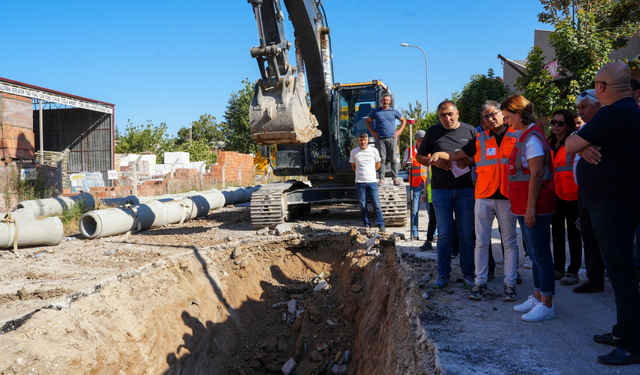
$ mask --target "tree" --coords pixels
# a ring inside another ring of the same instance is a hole
[[[254,93],[253,85],[246,79],[242,81],[244,88],[239,91],[234,91],[230,98],[225,112],[226,130],[226,139],[227,143],[225,147],[226,150],[248,154],[252,153],[257,154],[259,147],[251,137],[251,133],[249,117],[250,104]]]
[[[129,119],[124,135],[117,134],[120,136],[115,147],[115,153],[140,153],[146,151],[154,153],[158,158],[159,162],[163,162],[163,152],[174,149],[175,139],[169,138],[166,132],[167,127],[166,123],[162,123],[158,126],[153,125],[152,120],[147,120],[147,125],[134,126]]]
[[[217,163],[218,157],[217,153],[212,150],[209,142],[204,139],[198,139],[191,142],[187,142],[179,146],[178,150],[190,153],[190,161],[206,161],[207,165],[213,164]]]
[[[540,0],[544,7],[544,11],[538,15],[540,21],[552,25],[555,30],[549,37],[550,46],[554,49],[559,66],[559,77],[553,80],[549,74],[544,72],[542,52],[535,48],[529,54],[525,76],[517,79],[517,86],[529,100],[533,102],[538,116],[548,116],[556,109],[573,108],[576,97],[581,91],[587,89],[599,68],[611,61],[609,57],[614,49],[626,46],[629,37],[640,34],[640,0],[622,0],[614,2],[609,0]],[[631,64],[632,69],[637,71],[640,66]]]
[[[492,100],[500,102],[510,94],[509,90],[505,87],[502,78],[494,76],[494,70],[489,68],[487,75],[482,74],[478,74],[471,76],[471,81],[465,85],[456,103],[460,114],[460,121],[476,126],[480,124],[481,118],[480,109],[483,103],[488,100]]]
[[[415,132],[418,130],[425,130],[434,125],[439,123],[439,119],[437,113],[427,113],[423,111],[422,104],[416,101],[414,107],[411,102],[408,105],[409,110],[402,110],[403,116],[407,119],[413,118],[415,122],[412,126],[413,134],[410,134],[409,129],[410,128],[408,124],[406,125],[405,129],[400,136],[400,155],[402,156],[405,149],[409,147],[409,139],[414,136]]]
[[[224,140],[223,128],[223,124],[217,124],[215,117],[206,113],[197,120],[192,122],[191,129],[191,139],[196,140],[202,140],[211,145],[217,142]],[[181,127],[177,134],[176,144],[181,145],[187,143],[190,139],[190,131],[189,127]]]

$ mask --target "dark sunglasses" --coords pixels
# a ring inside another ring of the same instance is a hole
[[[579,94],[580,99],[581,98],[584,98],[588,96],[590,96],[595,99],[597,100],[597,98],[592,94],[586,91],[584,91]],[[594,85],[595,87],[595,84]]]
[[[550,124],[553,126],[557,125],[561,127],[565,126],[566,124],[566,122],[564,121],[557,121],[554,119],[550,121]]]
[[[591,88],[594,89],[595,89],[595,85],[598,83],[602,83],[604,87],[605,85],[605,88],[608,83],[604,81],[592,81],[591,84]]]

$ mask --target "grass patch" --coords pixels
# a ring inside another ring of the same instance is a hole
[[[64,235],[67,236],[73,235],[80,234],[79,226],[79,222],[80,218],[85,212],[85,207],[84,203],[80,201],[70,208],[65,209],[62,215],[59,215],[63,225]]]

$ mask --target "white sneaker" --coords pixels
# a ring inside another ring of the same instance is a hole
[[[525,257],[525,261],[523,265],[523,268],[526,269],[532,269],[532,261],[530,257],[526,256]]]
[[[549,308],[543,303],[538,303],[532,310],[527,313],[521,316],[522,320],[530,322],[536,322],[555,318],[555,309],[553,304],[551,308]]]
[[[527,313],[533,309],[533,308],[538,305],[542,303],[540,301],[532,295],[530,295],[527,300],[523,303],[518,305],[515,305],[513,308],[514,311],[520,313]]]

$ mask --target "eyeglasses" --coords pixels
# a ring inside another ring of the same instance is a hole
[[[592,89],[595,89],[595,85],[598,83],[602,83],[604,87],[605,85],[605,88],[608,83],[604,81],[592,81],[591,85]]]
[[[550,124],[553,126],[557,125],[561,127],[565,126],[566,124],[566,122],[564,121],[558,121],[554,119],[550,121]]]
[[[590,96],[595,99],[597,100],[597,98],[592,94],[587,91],[584,91],[579,94],[580,99],[581,98],[584,98],[588,96]]]
[[[500,111],[496,111],[496,112],[491,113],[482,117],[485,122],[491,118],[495,119],[501,112]]]

